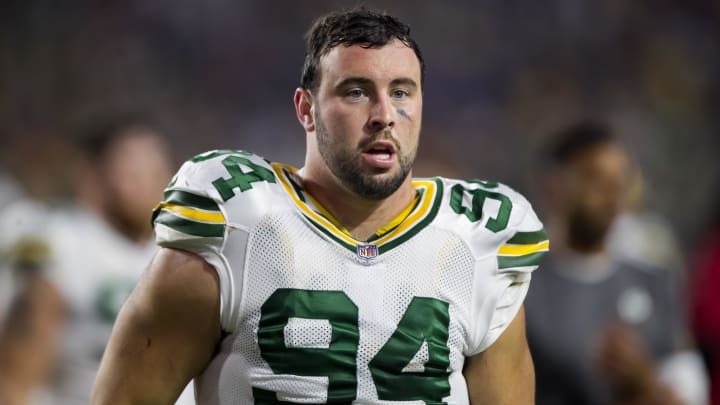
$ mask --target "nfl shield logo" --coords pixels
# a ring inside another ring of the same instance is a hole
[[[378,253],[378,248],[376,245],[372,245],[368,244],[369,245],[358,245],[357,248],[357,253],[360,258],[365,259],[371,259],[377,257]]]

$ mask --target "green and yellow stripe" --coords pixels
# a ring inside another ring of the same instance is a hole
[[[205,237],[223,237],[225,230],[225,218],[216,202],[209,198],[178,190],[167,190],[165,194],[165,200],[156,207],[153,212],[153,223],[165,225],[177,231],[191,235]]]
[[[544,230],[530,232],[518,232],[502,246],[498,250],[498,265],[499,269],[537,266],[540,262],[542,258],[549,250],[549,241]]]
[[[290,166],[277,163],[273,163],[272,166],[280,180],[282,186],[293,201],[303,213],[307,217],[323,232],[337,241],[347,248],[352,250],[356,247],[357,243],[353,238],[342,232],[326,217],[310,208],[306,203],[302,194],[295,192],[291,185],[289,180],[284,172],[286,170],[291,173],[295,173],[296,169]]]
[[[438,179],[414,180],[413,185],[418,191],[419,199],[414,199],[407,209],[380,231],[378,235],[370,242],[378,247],[381,254],[394,248],[413,236],[430,223],[437,213],[442,195],[442,184]],[[310,195],[297,189],[293,184],[288,173],[293,173],[298,170],[290,166],[277,163],[272,164],[280,183],[296,205],[315,227],[345,248],[355,252],[358,245],[368,243],[354,239],[344,227],[317,201]],[[307,201],[313,203],[311,208]]]

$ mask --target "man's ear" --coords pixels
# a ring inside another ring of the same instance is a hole
[[[315,130],[313,103],[313,97],[310,91],[301,87],[298,87],[295,92],[294,97],[294,104],[298,120],[305,130],[307,132],[314,132]]]

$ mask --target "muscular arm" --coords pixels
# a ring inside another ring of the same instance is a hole
[[[515,318],[501,336],[489,347],[485,351],[467,359],[464,371],[471,404],[503,405],[534,404],[535,386],[534,368],[525,333],[525,319],[524,310],[522,307]]]
[[[219,284],[214,269],[198,256],[177,250],[161,249],[120,313],[99,370],[92,398],[92,404],[173,404],[188,382],[202,371],[209,361],[220,338],[221,332],[219,316]]]

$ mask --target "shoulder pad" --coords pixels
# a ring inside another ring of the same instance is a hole
[[[171,233],[175,237],[186,237],[193,236],[203,238],[211,237],[224,238],[227,225],[247,226],[274,198],[271,194],[277,193],[276,177],[271,164],[266,160],[250,152],[239,150],[215,150],[198,155],[184,163],[165,190],[164,201],[157,206],[153,214],[153,222],[158,235],[159,225],[183,234]]]
[[[476,256],[497,255],[499,271],[517,270],[525,272],[534,270],[542,257],[548,251],[549,243],[541,222],[537,217],[530,204],[524,196],[504,184],[479,180],[463,181],[459,180],[443,179],[447,206],[451,209],[445,209],[446,222],[454,224],[453,229],[460,233],[469,243]],[[456,219],[450,219],[454,214]]]

